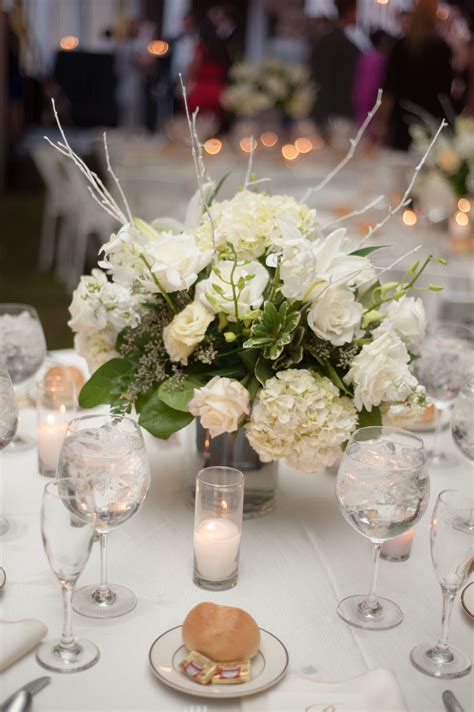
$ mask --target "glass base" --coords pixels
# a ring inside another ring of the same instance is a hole
[[[89,668],[96,664],[100,657],[100,653],[96,645],[87,639],[79,638],[75,638],[75,643],[71,650],[61,649],[60,644],[60,640],[47,640],[41,643],[36,652],[36,661],[43,667],[51,671],[62,673],[69,673],[78,672]]]
[[[454,454],[450,453],[449,454],[444,452],[435,453],[432,451],[428,451],[428,460],[431,467],[439,468],[443,468],[456,467],[459,463],[458,458]]]
[[[442,679],[449,679],[461,677],[469,673],[472,667],[471,662],[467,656],[461,651],[453,647],[449,647],[445,653],[436,654],[435,646],[429,642],[425,644],[421,644],[412,649],[410,655],[410,659],[415,668],[425,674],[434,677]]]
[[[6,454],[12,454],[27,451],[32,449],[36,446],[36,442],[34,438],[26,435],[16,434],[9,444],[2,452]]]
[[[0,514],[0,536],[6,534],[10,528],[10,524],[8,520]]]
[[[72,601],[72,606],[75,611],[83,616],[102,619],[118,617],[126,614],[133,610],[137,604],[137,599],[133,591],[123,586],[117,585],[108,585],[108,594],[104,595],[99,589],[98,584],[83,587],[79,589],[74,593]]]
[[[193,583],[197,586],[203,589],[211,591],[222,591],[230,589],[236,586],[238,579],[238,571],[233,575],[227,579],[220,581],[211,581],[203,578],[197,570],[194,570],[193,577]]]
[[[340,617],[346,622],[355,627],[367,630],[385,630],[393,628],[400,624],[403,620],[403,614],[398,605],[388,599],[377,596],[378,607],[374,608],[367,606],[367,595],[354,595],[344,598],[338,605],[337,611]]]

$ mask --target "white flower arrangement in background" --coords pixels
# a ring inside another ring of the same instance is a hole
[[[94,173],[73,153],[58,121],[63,139],[55,147],[76,163],[88,180],[96,200],[121,224],[102,250],[101,268],[82,278],[71,303],[71,327],[76,333],[76,349],[87,358],[92,374],[79,395],[83,408],[109,402],[117,413],[136,408],[141,426],[163,439],[198,417],[212,437],[245,427],[250,444],[264,461],[285,458],[293,467],[308,472],[319,471],[336,460],[344,443],[359,424],[378,424],[389,407],[423,401],[423,391],[408,367],[424,335],[426,320],[421,299],[407,296],[409,291],[439,290],[438,286],[418,287],[418,280],[432,258],[413,262],[400,281],[384,283],[381,276],[408,255],[383,268],[374,266],[370,255],[382,246],[366,244],[389,219],[410,202],[409,193],[443,124],[421,159],[401,200],[356,244],[348,229],[321,224],[315,211],[307,203],[313,193],[322,189],[350,160],[365,129],[379,105],[381,96],[351,143],[348,154],[320,184],[308,190],[302,200],[258,191],[249,178],[252,156],[242,189],[230,199],[219,201],[215,183],[208,177],[195,127],[196,114],[189,118],[198,192],[192,197],[185,224],[161,216],[150,225],[132,215],[115,175],[108,164],[124,203],[121,208]],[[240,67],[239,77],[254,77],[255,68]],[[359,215],[380,201],[379,197],[351,215]],[[293,68],[293,80],[304,78],[300,70]]]
[[[316,98],[316,87],[311,81],[309,70],[303,65],[284,62],[275,58],[267,58],[258,64],[238,63],[232,66],[229,73],[231,84],[224,91],[221,96],[221,103],[223,108],[237,115],[254,116],[271,109],[277,109],[283,112],[286,116],[296,119],[306,118],[310,113]]]

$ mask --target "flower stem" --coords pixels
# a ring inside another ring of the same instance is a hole
[[[152,278],[159,291],[166,301],[171,309],[176,315],[177,310],[172,300],[164,288],[163,288],[158,279],[152,270],[149,262],[143,253],[140,253],[140,257],[150,272]]]

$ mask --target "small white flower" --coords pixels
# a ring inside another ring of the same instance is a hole
[[[115,347],[117,335],[117,331],[112,327],[108,327],[102,330],[87,332],[77,333],[74,338],[74,347],[79,356],[85,357],[91,375],[101,366],[108,361],[118,356]]]
[[[323,288],[322,292],[315,299],[308,313],[307,320],[310,327],[319,339],[328,341],[335,346],[340,346],[353,340],[355,335],[359,336],[361,332],[360,326],[363,309],[363,305],[356,301],[353,290],[344,285],[336,285],[328,288]]]
[[[165,347],[172,361],[181,363],[186,366],[188,362],[188,357],[194,350],[196,345],[202,341],[206,333],[207,328],[214,318],[214,315],[209,312],[200,302],[194,301],[177,314],[170,323],[163,329],[163,335]]]
[[[388,330],[392,330],[399,336],[406,346],[409,351],[416,352],[426,332],[426,315],[423,303],[420,298],[409,297],[404,295],[399,300],[390,302],[385,312],[386,317],[374,332],[375,336]]]
[[[202,427],[209,430],[211,437],[215,437],[225,432],[233,432],[237,429],[242,418],[250,413],[250,396],[246,388],[236,380],[216,376],[210,380],[206,386],[194,390],[194,397],[188,404],[188,409],[192,415],[200,417]]]
[[[377,336],[370,344],[366,344],[352,362],[350,370],[343,379],[346,384],[352,384],[354,388],[354,404],[359,411],[364,407],[368,411],[386,401],[394,402],[403,401],[409,397],[417,386],[418,382],[414,375],[410,372],[408,365],[410,358],[405,345],[396,333],[390,331],[386,331]]]
[[[254,261],[236,266],[234,262],[224,260],[215,265],[209,278],[198,283],[196,287],[196,298],[208,309],[215,313],[221,312],[227,314],[230,322],[247,318],[251,311],[260,307],[263,301],[263,292],[269,280],[269,272],[258,262]],[[232,289],[231,281],[235,285]]]

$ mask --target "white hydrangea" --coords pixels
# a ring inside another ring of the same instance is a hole
[[[101,249],[106,258],[98,264],[108,270],[115,282],[129,288],[138,286],[143,290],[153,293],[159,293],[162,289],[169,293],[180,290],[187,290],[197,279],[199,272],[212,261],[212,250],[202,250],[198,247],[194,235],[186,233],[177,234],[171,231],[159,232],[145,223],[141,223],[141,230],[129,224],[122,227]]]
[[[113,327],[108,327],[98,331],[94,331],[77,333],[74,338],[74,345],[76,352],[86,360],[90,373],[94,373],[98,368],[111,359],[118,357],[115,347],[117,332]]]
[[[377,335],[371,343],[364,345],[362,349],[352,362],[351,367],[343,380],[346,384],[354,386],[354,404],[358,411],[364,408],[368,411],[384,402],[394,402],[403,401],[410,397],[419,383],[408,367],[410,359],[406,346],[397,334],[389,329]]]
[[[101,269],[93,269],[90,276],[82,276],[73,296],[69,309],[71,317],[68,324],[75,333],[85,333],[93,331],[100,331],[110,327],[117,333],[127,326],[136,326],[140,320],[139,305],[140,297],[131,293],[129,289],[108,280],[106,275]]]
[[[282,195],[271,196],[247,190],[241,190],[232,199],[212,203],[210,212],[214,228],[214,237],[217,249],[221,251],[229,251],[229,245],[234,248],[239,258],[258,258],[268,250],[280,245],[281,241],[296,236],[310,238],[316,235],[317,231],[316,211],[303,204],[298,203],[293,197]],[[200,245],[207,249],[212,248],[212,235],[209,218],[205,215],[202,226],[195,232]]]
[[[340,455],[342,443],[348,439],[356,426],[357,418],[355,408],[349,398],[340,396],[337,388],[328,378],[305,370],[290,369],[278,373],[266,382],[265,387],[260,390],[253,406],[250,421],[246,430],[248,440],[261,459],[266,462],[283,458],[292,466],[305,472],[314,472],[332,465]]]

